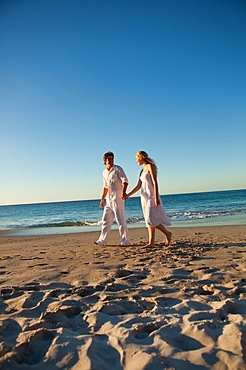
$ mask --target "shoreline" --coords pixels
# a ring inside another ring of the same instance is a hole
[[[119,247],[119,230],[112,230],[106,248],[93,244],[100,232],[35,236],[1,236],[0,241],[0,280],[1,284],[0,349],[0,369],[29,369],[33,366],[38,370],[45,366],[49,369],[77,369],[140,370],[149,368],[190,370],[201,369],[214,369],[243,370],[246,365],[246,226],[218,226],[183,228],[172,228],[173,238],[171,246],[165,248],[162,232],[156,231],[156,248],[142,249],[148,239],[147,228],[130,229],[131,245],[127,247]]]
[[[91,226],[87,226],[49,227],[34,227],[16,228],[0,229],[0,239],[3,237],[8,237],[15,236],[19,237],[24,236],[45,236],[54,235],[77,234],[92,233],[96,232],[100,233],[101,229],[101,225],[95,225]],[[173,221],[170,227],[172,229],[184,229],[206,227],[242,226],[246,226],[246,214],[244,217],[240,216],[239,218],[234,216],[212,219],[211,218],[207,219],[184,221]],[[127,225],[130,231],[134,229],[139,229],[146,228],[145,222],[135,224],[129,223]],[[115,231],[118,230],[118,226],[113,223],[111,231]]]
[[[95,235],[95,239],[100,234],[101,230],[101,226],[99,226],[97,230],[86,231],[82,231],[82,232],[78,230],[73,232],[67,232],[55,234],[56,233],[44,234],[37,234],[29,235],[15,234],[9,235],[8,232],[12,231],[27,230],[31,229],[25,229],[21,228],[15,229],[0,229],[0,246],[1,244],[1,240],[14,237],[15,238],[40,238],[51,237],[74,236],[78,235],[85,236],[87,241],[89,236]],[[242,224],[224,224],[222,225],[218,224],[183,226],[172,226],[166,227],[175,234],[179,235],[181,231],[182,232],[186,230],[189,233],[196,230],[196,229],[206,231],[206,229],[214,229],[216,228],[221,229],[246,228],[246,224]],[[144,229],[144,232],[147,236],[147,229],[145,223],[143,223],[142,226],[128,226],[130,232],[135,239],[136,234],[142,233]],[[109,236],[109,240],[113,243],[116,238],[119,237],[118,226],[114,224],[110,232]],[[164,235],[157,229],[156,228],[156,233],[160,235]]]

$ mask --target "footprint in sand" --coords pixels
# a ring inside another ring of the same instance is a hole
[[[200,349],[204,347],[204,346],[202,343],[195,339],[185,335],[180,334],[176,339],[172,341],[172,342],[177,349],[177,347],[185,351],[192,351]]]
[[[146,338],[153,332],[159,329],[163,324],[164,323],[156,323],[150,322],[146,324],[141,323],[133,325],[133,329],[131,332],[131,333],[134,337],[135,338],[141,340]]]
[[[120,269],[116,271],[112,276],[112,277],[117,278],[122,278],[130,275],[133,274],[133,271],[132,271],[125,269]]]
[[[3,256],[5,257],[1,257],[0,260],[5,260],[12,259],[15,257],[13,256]],[[18,254],[17,256],[19,256]]]
[[[122,369],[121,366],[113,365],[114,364],[119,364],[121,356],[121,351],[119,351],[115,348],[109,344],[109,337],[105,333],[100,335],[95,335],[88,340],[87,348],[86,352],[82,358],[81,362],[77,368],[81,369],[85,369],[85,358],[89,358],[91,362],[89,367],[86,367],[94,370],[99,369]]]
[[[122,284],[111,282],[113,283],[108,283],[105,287],[105,292],[109,291],[110,292],[117,292],[122,291],[128,289],[128,286]]]
[[[234,300],[227,299],[220,308],[220,310],[222,310],[228,314],[232,314],[235,315],[239,314],[244,315],[246,314],[246,301],[244,300],[232,301]]]
[[[28,266],[27,267],[32,269],[33,268],[40,266],[43,267],[44,266],[48,266],[48,264],[46,263],[41,263],[37,264]]]
[[[31,332],[28,336],[26,335],[22,338],[20,334],[19,338],[20,344],[16,345],[13,351],[13,355],[9,357],[9,361],[13,360],[19,364],[23,364],[34,365],[40,363],[44,359],[45,355],[49,348],[56,334],[46,329],[39,329],[34,332]],[[11,368],[14,369],[15,367],[14,362]]]
[[[56,308],[51,308],[55,310],[53,311],[46,311],[45,313],[41,314],[40,320],[46,323],[46,324],[50,324],[52,328],[63,327],[68,327],[72,328],[74,326],[74,322],[76,327],[81,326],[83,326],[84,322],[82,316],[80,315],[81,311],[81,307],[75,306],[66,307],[68,306],[62,307],[63,306]]]
[[[138,314],[143,312],[152,310],[155,306],[155,304],[156,303],[143,300],[135,302],[124,297],[123,298],[119,298],[114,300],[103,302],[99,302],[98,307],[100,312],[104,313],[105,314],[114,316],[115,315],[121,315]]]
[[[35,291],[36,292],[33,292],[27,297],[23,303],[22,307],[25,308],[32,308],[37,306],[42,300],[44,296],[44,294],[43,292],[39,292]]]
[[[87,286],[83,287],[75,288],[70,292],[77,295],[81,297],[85,297],[93,295],[94,292],[95,294],[95,288],[91,286]],[[100,290],[102,290],[101,288]]]
[[[175,306],[176,305],[181,303],[182,301],[182,300],[175,298],[169,298],[161,297],[157,297],[156,299],[155,297],[155,301],[158,307],[160,306],[164,308],[171,307]]]
[[[2,294],[2,299],[5,300],[9,299],[10,298],[14,298],[22,295],[24,293],[22,292],[21,292],[19,288],[13,287],[7,287],[9,288],[5,287],[7,288],[2,288],[0,291],[1,296]]]
[[[22,329],[20,325],[13,319],[7,319],[0,322],[0,335],[2,344],[0,352],[0,356],[4,355],[12,347],[16,344],[16,340],[18,336],[22,331]]]
[[[131,285],[135,286],[143,280],[147,278],[148,277],[144,274],[136,274],[129,276],[121,279],[124,280],[131,284]]]
[[[207,311],[201,311],[203,312],[198,312],[192,313],[189,315],[188,320],[191,322],[197,322],[208,321],[212,322],[214,320],[218,320],[218,315],[216,313],[212,313]]]

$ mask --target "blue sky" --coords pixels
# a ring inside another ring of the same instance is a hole
[[[100,198],[102,187],[103,153],[109,150],[115,151],[115,163],[122,165],[129,177],[129,189],[136,185],[140,169],[135,162],[135,153],[139,150],[145,150],[158,163],[158,180],[161,194],[245,188],[246,183],[246,3],[242,0],[148,0],[104,0],[0,0],[0,204],[8,204]]]

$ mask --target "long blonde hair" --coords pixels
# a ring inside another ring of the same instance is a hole
[[[157,166],[154,160],[150,158],[146,152],[144,151],[139,151],[138,153],[137,151],[137,156],[141,157],[146,163],[151,164],[156,168],[157,171]]]

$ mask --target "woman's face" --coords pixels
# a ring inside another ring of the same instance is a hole
[[[138,165],[142,165],[143,164],[143,160],[142,155],[141,157],[138,153],[136,156],[136,161]]]

